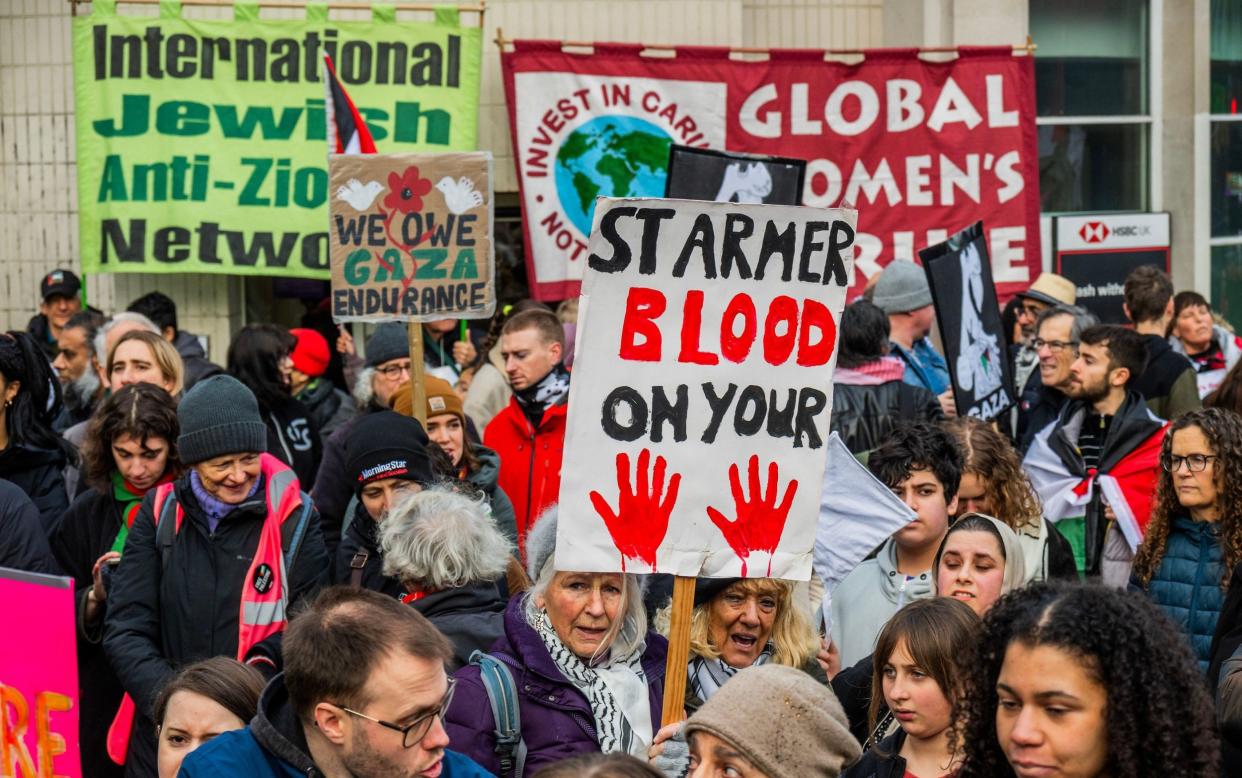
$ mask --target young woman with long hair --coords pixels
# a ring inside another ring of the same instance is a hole
[[[1242,417],[1220,408],[1209,408],[1185,413],[1172,423],[1163,443],[1160,472],[1151,517],[1133,565],[1133,582],[1161,606],[1189,639],[1202,668],[1206,670],[1211,656],[1211,643],[1222,608],[1230,574],[1242,559]]]
[[[1206,684],[1185,643],[1161,611],[1140,594],[1093,585],[1036,582],[1001,599],[989,613],[961,661],[965,692],[955,713],[954,736],[964,756],[957,778],[1008,778],[1037,775],[1046,776],[1161,778],[1174,775],[1206,778],[1218,776],[1219,749],[1212,706]]]
[[[89,774],[103,776],[120,775],[122,771],[105,753],[105,736],[124,691],[100,645],[112,571],[121,558],[125,543],[144,496],[158,485],[173,480],[181,471],[175,444],[180,431],[174,399],[163,389],[150,383],[137,383],[120,389],[105,399],[88,423],[83,449],[82,475],[89,489],[81,494],[69,508],[51,540],[52,549],[63,570],[74,579],[77,620],[77,652],[81,690],[80,707],[82,761]]]
[[[978,631],[979,617],[965,604],[951,598],[939,597],[910,603],[895,614],[880,633],[873,656],[873,675],[870,720],[874,743],[861,760],[842,774],[847,778],[869,778],[885,768],[887,774],[909,778],[937,778],[954,773],[961,757],[952,735],[952,714],[962,690],[956,660],[967,652]],[[897,730],[885,738],[886,720],[896,720]]]
[[[992,426],[974,418],[960,418],[945,423],[945,427],[958,443],[964,457],[964,466],[958,494],[958,514],[979,513],[999,519],[1015,532],[1022,547],[1025,564],[1022,582],[1052,578],[1077,579],[1077,572],[1070,544],[1042,514],[1042,507],[1022,468],[1020,457],[1009,441]]]

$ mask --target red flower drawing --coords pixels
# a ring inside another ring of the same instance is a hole
[[[389,174],[388,180],[389,194],[385,196],[383,203],[385,209],[392,213],[399,211],[403,213],[411,213],[421,211],[423,206],[422,197],[428,194],[432,188],[432,184],[429,179],[420,178],[417,166],[409,166],[401,176],[394,172]]]

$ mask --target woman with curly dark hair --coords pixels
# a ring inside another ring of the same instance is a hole
[[[103,401],[89,421],[83,447],[82,477],[90,487],[72,503],[51,540],[52,550],[64,571],[74,578],[77,622],[77,653],[81,686],[80,708],[82,761],[89,775],[120,776],[124,772],[107,757],[104,738],[124,692],[102,649],[101,640],[110,580],[145,493],[174,478],[181,472],[175,445],[180,430],[174,398],[160,386],[140,382],[120,389]]]
[[[1188,637],[1202,668],[1206,671],[1211,655],[1211,644],[1223,603],[1229,575],[1242,559],[1242,417],[1217,407],[1185,413],[1172,423],[1163,443],[1160,474],[1150,521],[1134,562],[1132,584],[1148,593]]]
[[[965,752],[957,778],[992,778],[1027,775],[1148,778],[1217,776],[1219,749],[1210,697],[1188,649],[1162,611],[1139,594],[1093,585],[1036,582],[1001,599],[986,616],[973,649],[963,660],[964,696],[954,713],[954,736]]]
[[[1005,523],[1017,534],[1025,562],[1022,583],[1053,578],[1076,580],[1078,576],[1071,546],[1054,525],[1042,516],[1042,506],[1023,469],[1020,457],[1009,441],[992,426],[974,418],[964,417],[943,423],[944,427],[956,441],[963,455],[964,465],[958,496],[958,517],[974,512],[993,517]]]

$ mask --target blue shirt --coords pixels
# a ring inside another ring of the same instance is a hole
[[[911,350],[907,350],[895,343],[892,344],[891,353],[905,361],[906,368],[903,377],[903,382],[910,385],[924,388],[938,396],[950,388],[950,379],[946,361],[934,348],[926,337],[915,342]]]

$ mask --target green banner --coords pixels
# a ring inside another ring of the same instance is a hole
[[[462,27],[455,8],[441,8],[429,22],[394,21],[390,6],[376,6],[370,22],[327,21],[324,4],[310,4],[304,20],[258,20],[256,3],[237,2],[232,22],[181,19],[179,2],[165,1],[157,18],[117,15],[114,0],[95,0],[92,15],[73,19],[80,241],[84,272],[197,272],[325,279],[329,278],[329,199],[323,55],[331,56],[339,76],[366,121],[381,153],[473,150],[476,146],[482,34],[479,27]]]

